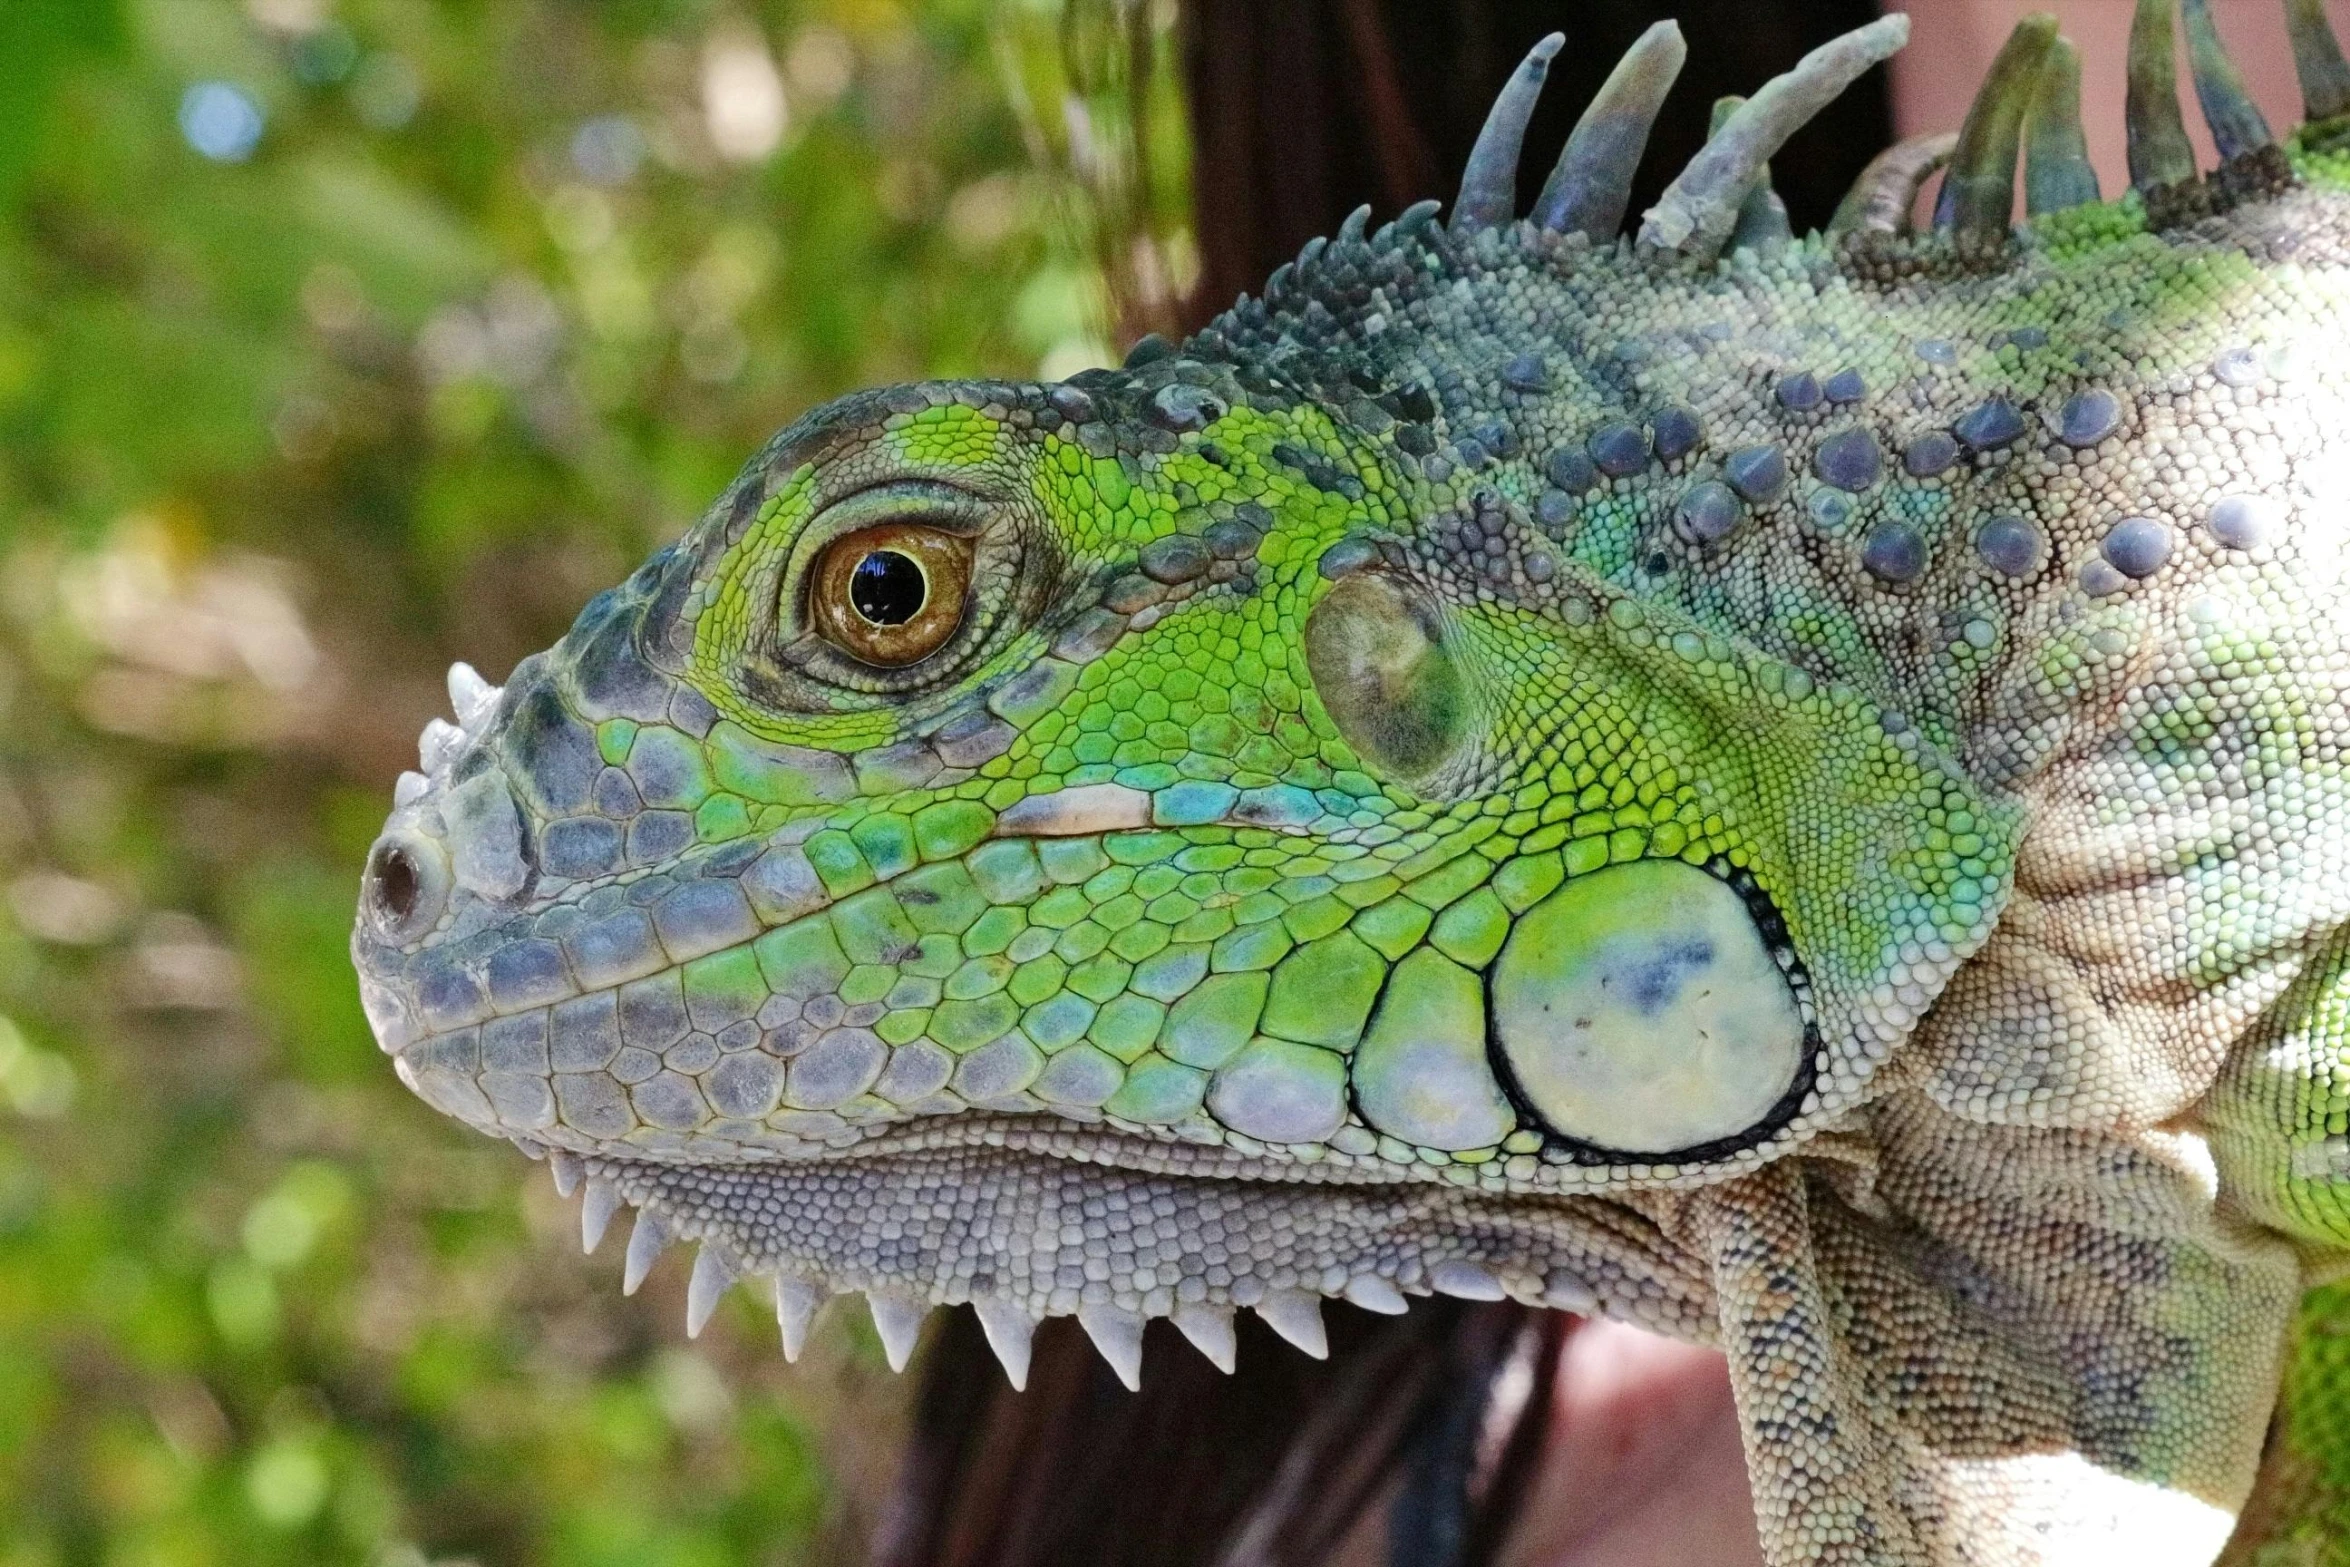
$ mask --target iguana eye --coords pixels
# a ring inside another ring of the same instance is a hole
[[[809,615],[815,627],[826,640],[862,663],[887,668],[904,667],[928,657],[948,641],[963,619],[969,594],[973,541],[938,528],[907,524],[885,524],[846,535],[827,545],[809,579]]]

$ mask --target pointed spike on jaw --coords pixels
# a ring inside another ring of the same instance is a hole
[[[1676,23],[1669,20],[1653,23],[1625,53],[1577,123],[1529,216],[1539,227],[1561,233],[1582,233],[1596,242],[1613,239],[1621,227],[1636,169],[1661,107],[1686,60],[1686,43]]]
[[[1199,1352],[1221,1371],[1229,1375],[1235,1371],[1237,1346],[1233,1312],[1230,1307],[1205,1304],[1180,1304],[1172,1317],[1178,1329]]]
[[[1600,1304],[1596,1293],[1577,1275],[1562,1268],[1551,1272],[1546,1276],[1541,1300],[1546,1307],[1588,1317],[1597,1314]]]
[[[1904,140],[1878,154],[1865,168],[1841,202],[1827,230],[1831,240],[1852,232],[1902,234],[1910,232],[1918,194],[1932,174],[1946,164],[1957,143],[1957,133],[1941,133]]]
[[[1274,1332],[1312,1359],[1326,1359],[1329,1353],[1327,1336],[1318,1295],[1296,1290],[1274,1290],[1268,1292],[1253,1308]]]
[[[2230,161],[2275,144],[2266,120],[2249,95],[2241,75],[2218,34],[2207,0],[2183,0],[2182,10],[2188,44],[2191,74],[2198,101],[2222,161]]]
[[[1081,1305],[1077,1314],[1080,1324],[1119,1380],[1130,1391],[1139,1391],[1145,1321],[1141,1315],[1110,1305]]]
[[[1811,51],[1790,71],[1765,84],[1691,160],[1644,217],[1639,238],[1640,247],[1706,258],[1716,256],[1734,228],[1749,185],[1784,142],[1867,70],[1893,55],[1908,40],[1908,16],[1895,12]]]
[[[1514,219],[1517,170],[1524,136],[1552,59],[1565,44],[1564,34],[1552,33],[1536,43],[1497,96],[1470,154],[1449,225],[1453,233],[1466,235],[1505,224]]]
[[[1361,1309],[1384,1315],[1402,1315],[1408,1310],[1408,1301],[1390,1280],[1378,1274],[1362,1274],[1349,1279],[1343,1291],[1344,1298]]]
[[[649,1210],[640,1209],[631,1232],[624,1261],[623,1294],[633,1296],[672,1237],[667,1223]]]
[[[697,1338],[723,1296],[738,1276],[738,1268],[733,1258],[715,1243],[705,1242],[698,1253],[689,1281],[686,1308],[686,1331],[689,1339]]]
[[[1489,1267],[1477,1262],[1456,1259],[1437,1263],[1430,1273],[1430,1284],[1440,1293],[1457,1298],[1480,1301],[1498,1301],[1506,1298],[1506,1292],[1498,1276]]]
[[[548,1161],[551,1174],[558,1197],[568,1199],[576,1189],[585,1172],[584,1163],[577,1155],[561,1149],[549,1149]]]
[[[974,1309],[990,1347],[996,1355],[1012,1388],[1024,1392],[1031,1363],[1035,1321],[1018,1303],[992,1298],[985,1298],[974,1302]]]
[[[2142,191],[2187,182],[2196,176],[2194,153],[2186,134],[2175,82],[2173,0],[2137,0],[2128,46],[2125,118],[2127,161],[2132,184]]]
[[[617,1188],[602,1179],[590,1177],[581,1208],[581,1233],[583,1253],[591,1254],[596,1250],[621,1202]]]
[[[806,1279],[791,1274],[778,1274],[775,1283],[775,1306],[783,1353],[788,1363],[796,1363],[805,1346],[808,1331],[816,1313],[825,1300],[825,1292]]]
[[[880,1339],[891,1371],[902,1373],[909,1362],[917,1343],[927,1309],[924,1305],[901,1297],[882,1293],[868,1292],[868,1306],[876,1333]]]
[[[2350,68],[2324,10],[2325,0],[2285,0],[2286,22],[2307,122],[2325,121],[2350,114]]]
[[[2059,36],[2048,47],[2029,112],[2025,178],[2027,215],[2037,216],[2102,200],[2096,173],[2089,157],[2080,108],[2081,65],[2078,50],[2069,39]]]
[[[2058,33],[2056,17],[2039,11],[2019,20],[1988,70],[1965,119],[1937,201],[1935,227],[1962,241],[1984,242],[2005,239],[2012,214],[2015,175],[2025,111],[2039,83],[2048,49]]]

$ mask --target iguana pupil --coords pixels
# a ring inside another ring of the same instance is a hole
[[[920,566],[905,554],[892,550],[872,550],[859,561],[851,574],[850,599],[853,608],[866,620],[878,626],[896,626],[909,622],[923,609],[927,589]]]

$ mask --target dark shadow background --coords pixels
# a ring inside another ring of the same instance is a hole
[[[1203,322],[1365,201],[1382,221],[1423,197],[1449,198],[1494,94],[1533,42],[1554,28],[1568,32],[1530,130],[1520,181],[1521,206],[1532,201],[1570,128],[1626,47],[1655,19],[1676,16],[1689,44],[1688,62],[1656,127],[1634,188],[1631,213],[1641,213],[1704,140],[1712,103],[1720,95],[1749,92],[1826,40],[1875,19],[1876,7],[1865,0],[1688,0],[1678,5],[1602,0],[1563,5],[1553,0],[1190,0],[1185,10],[1183,67],[1195,142],[1194,188],[1201,271],[1190,314]],[[1891,121],[1886,71],[1873,69],[1795,137],[1772,167],[1797,232],[1824,225],[1865,162],[1889,142]]]

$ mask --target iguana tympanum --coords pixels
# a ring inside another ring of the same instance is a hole
[[[2174,92],[2171,0],[2143,0],[2129,51],[2132,191],[2100,202],[2078,119],[2078,58],[2044,15],[2018,26],[1957,137],[1897,146],[1870,168],[1826,236],[1791,237],[1764,164],[1796,126],[1907,35],[1894,15],[1829,44],[1725,114],[1631,239],[1618,238],[1630,172],[1683,47],[1663,23],[1614,72],[1526,218],[1512,203],[1521,134],[1558,37],[1538,45],[1497,101],[1447,221],[1428,202],[1373,233],[1360,213],[1195,337],[1053,385],[949,381],[846,397],[778,434],[704,517],[494,690],[461,665],[366,869],[354,953],[371,1022],[403,1079],[435,1106],[584,1180],[586,1239],[629,1204],[628,1288],[670,1240],[696,1240],[688,1332],[737,1277],[772,1279],[787,1351],[829,1294],[863,1291],[893,1361],[934,1304],[971,1303],[1016,1384],[1038,1319],[1073,1313],[1129,1383],[1152,1316],[1229,1365],[1238,1308],[1317,1353],[1324,1295],[1391,1312],[1432,1291],[1606,1313],[1725,1350],[1771,1562],[2211,1561],[2254,1491],[2302,1296],[2350,1239],[2350,165],[2350,74],[2315,0],[2286,0],[2310,122],[2276,142],[2197,0],[2183,8],[2196,86],[2224,162],[2199,177]],[[2313,1350],[2296,1430],[2346,1376]],[[1910,232],[1912,200],[1945,164],[1930,228]]]

